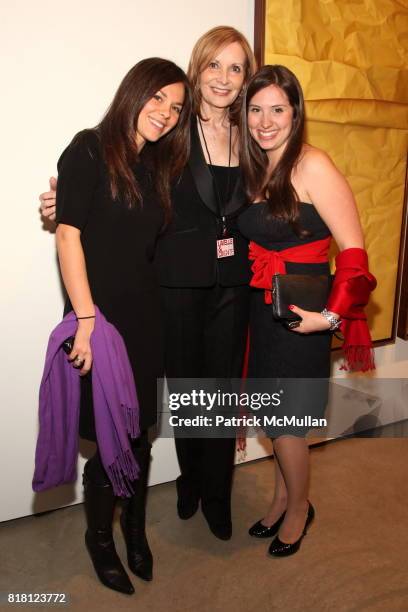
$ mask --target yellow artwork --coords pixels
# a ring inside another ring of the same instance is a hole
[[[284,64],[296,74],[302,85],[306,101],[307,123],[307,141],[325,150],[348,179],[356,198],[364,229],[371,270],[378,280],[378,286],[372,296],[368,312],[370,326],[374,340],[391,339],[394,332],[394,310],[404,204],[404,193],[408,136],[408,2],[385,0],[286,0],[283,4],[278,0],[265,0],[265,19],[264,64]]]

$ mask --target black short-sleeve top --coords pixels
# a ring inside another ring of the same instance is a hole
[[[138,293],[158,287],[153,261],[156,242],[162,227],[164,218],[163,211],[154,188],[152,175],[142,160],[135,164],[133,169],[143,197],[143,203],[135,203],[131,208],[121,199],[113,199],[111,194],[108,171],[103,158],[98,134],[96,130],[85,130],[76,135],[62,154],[58,162],[57,207],[57,223],[70,225],[79,229],[81,233],[81,241],[84,251],[89,282],[94,302],[103,309],[105,302],[127,300],[136,297]]]

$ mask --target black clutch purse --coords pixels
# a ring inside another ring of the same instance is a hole
[[[294,304],[305,310],[320,312],[326,307],[329,294],[332,286],[333,276],[327,275],[278,274],[274,274],[272,279],[273,315],[275,318],[287,323],[302,320],[297,314],[288,309],[288,305]]]
[[[65,353],[69,355],[72,351],[75,339],[75,337],[73,336],[68,338],[62,343],[62,347]]]

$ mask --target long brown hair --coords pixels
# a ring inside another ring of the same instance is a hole
[[[304,101],[301,85],[295,75],[286,67],[279,65],[266,65],[257,72],[249,82],[245,93],[241,113],[241,147],[240,162],[243,173],[245,186],[248,197],[252,201],[259,197],[267,199],[269,215],[282,218],[292,224],[296,230],[300,231],[297,225],[299,216],[298,196],[291,182],[292,172],[301,154],[302,148],[305,118]],[[249,104],[255,93],[271,85],[276,85],[284,91],[293,110],[293,121],[290,135],[282,155],[272,173],[268,177],[268,158],[267,154],[250,135],[247,122]]]
[[[184,84],[185,98],[178,122],[174,129],[154,143],[145,143],[149,159],[153,159],[156,189],[166,213],[166,219],[170,214],[171,205],[170,196],[170,187],[172,179],[181,174],[189,156],[191,97],[191,91],[187,77],[183,70],[169,60],[158,58],[149,58],[141,61],[131,68],[122,81],[107,112],[96,129],[100,137],[103,154],[109,172],[111,193],[114,199],[121,197],[130,207],[142,202],[142,195],[133,171],[132,167],[139,158],[136,143],[136,133],[139,114],[147,102],[162,88],[171,84],[180,82]]]
[[[250,77],[256,72],[256,59],[248,41],[243,34],[234,28],[229,26],[218,26],[213,28],[201,36],[194,46],[190,59],[187,73],[191,84],[193,95],[193,112],[202,119],[200,111],[202,98],[199,83],[199,78],[201,73],[221,50],[228,45],[237,42],[242,48],[246,57],[245,69],[244,88]],[[241,106],[241,96],[238,97],[229,109],[230,118],[234,123],[238,121],[239,114]]]

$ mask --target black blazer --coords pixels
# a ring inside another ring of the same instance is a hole
[[[172,192],[173,217],[171,223],[158,241],[155,259],[160,285],[170,287],[208,287],[218,283],[223,286],[228,287],[249,284],[250,268],[248,258],[248,242],[239,231],[237,225],[237,216],[246,208],[247,204],[241,181],[239,177],[229,201],[226,205],[225,212],[228,235],[234,238],[235,255],[220,259],[216,258],[216,241],[220,231],[221,221],[218,210],[212,175],[205,160],[200,141],[195,117],[193,117],[191,132],[191,154],[187,165]]]

